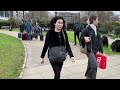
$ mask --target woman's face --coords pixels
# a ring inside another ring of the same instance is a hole
[[[56,29],[59,30],[61,30],[63,27],[63,20],[62,19],[58,19],[55,24],[54,24]]]
[[[94,19],[93,21],[94,25],[96,25],[97,26],[99,21],[98,20],[98,16],[95,21]]]
[[[90,23],[88,18],[86,22],[87,22],[88,25]]]

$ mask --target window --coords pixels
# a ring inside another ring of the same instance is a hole
[[[9,12],[7,11],[5,11],[5,17],[9,17]]]
[[[3,11],[0,11],[0,16],[4,16],[3,13]]]

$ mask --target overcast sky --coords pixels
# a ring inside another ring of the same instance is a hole
[[[117,15],[120,15],[120,11],[115,11],[113,12]],[[55,13],[55,11],[48,11],[52,14],[50,15],[54,15]],[[68,12],[72,12],[75,13],[80,11],[66,11]],[[65,11],[58,11],[61,12],[67,12]]]
[[[120,15],[120,11],[115,11],[113,12],[117,15]]]

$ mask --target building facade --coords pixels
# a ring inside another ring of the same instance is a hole
[[[7,20],[11,17],[13,17],[13,11],[0,11],[0,20]]]
[[[55,16],[62,16],[64,19],[66,23],[66,25],[69,23],[73,23],[80,22],[80,13],[76,13],[66,12],[55,12]]]
[[[28,11],[0,11],[0,19],[3,20],[7,20],[11,17],[15,18],[15,20],[21,21],[23,18],[23,12],[24,12],[24,16],[26,20],[28,16],[26,16],[30,13]]]
[[[21,21],[24,19],[24,20],[28,20],[29,18],[29,12],[27,11],[13,11],[13,16],[16,20]]]

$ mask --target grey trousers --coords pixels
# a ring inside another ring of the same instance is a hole
[[[88,60],[88,64],[87,69],[85,75],[86,76],[90,79],[96,79],[97,71],[97,63],[96,58],[94,53],[90,52],[87,54]]]

